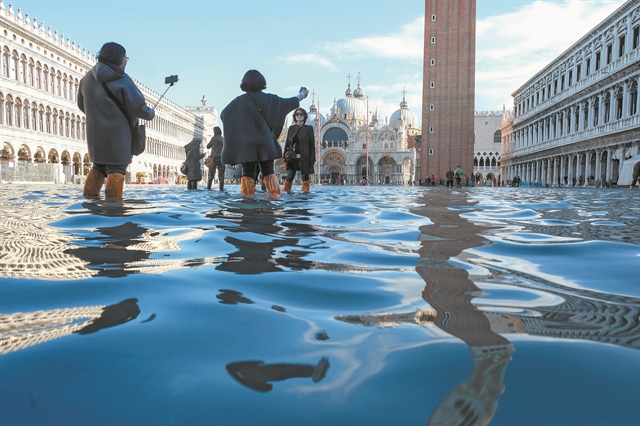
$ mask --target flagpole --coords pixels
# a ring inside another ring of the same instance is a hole
[[[315,183],[320,184],[320,173],[321,169],[320,160],[320,134],[321,128],[320,130],[321,125],[320,114],[320,98],[318,95],[318,104],[316,116],[317,124],[317,130],[318,134],[316,140],[316,152],[317,158],[316,160],[317,170],[316,176],[317,182]]]
[[[365,120],[366,132],[366,167],[367,173],[366,180],[370,182],[370,172],[371,174],[369,163],[369,144],[368,123],[368,112],[369,110],[368,97],[367,95],[366,110]]]

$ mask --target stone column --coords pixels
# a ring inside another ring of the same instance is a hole
[[[612,176],[612,165],[613,161],[612,156],[612,148],[607,148],[606,152],[607,152],[606,174],[606,181],[610,183]]]
[[[624,80],[623,85],[622,107],[622,119],[629,117],[629,100],[628,98],[630,93],[629,92],[629,82]]]
[[[593,173],[596,181],[601,178],[601,155],[602,151],[603,150],[600,149],[596,150],[596,156],[595,173]]]

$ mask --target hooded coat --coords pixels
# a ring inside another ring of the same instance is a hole
[[[220,117],[224,125],[224,144],[222,152],[222,164],[234,164],[272,160],[282,158],[282,149],[279,143],[275,141],[270,129],[271,128],[276,136],[281,134],[287,114],[299,106],[300,100],[297,96],[290,98],[281,98],[276,95],[259,92],[253,92],[240,95],[232,101],[222,110]],[[266,119],[260,114],[256,104],[262,109]]]
[[[132,136],[131,127],[137,124],[139,118],[150,120],[154,118],[155,114],[154,110],[147,106],[144,96],[129,76],[119,66],[99,62],[80,80],[77,99],[78,108],[86,115],[86,135],[89,157],[92,163],[111,165],[121,165],[130,164],[132,160],[131,148]],[[105,83],[128,112],[132,122],[128,123],[123,113],[105,91],[101,83]]]
[[[207,153],[200,153],[200,149],[201,139],[193,139],[192,141],[184,146],[186,157],[186,162],[188,166],[187,180],[194,181],[200,181],[202,178],[202,169],[200,161]]]

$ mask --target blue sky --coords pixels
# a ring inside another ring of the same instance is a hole
[[[100,1],[86,0],[24,1],[16,0],[12,6],[56,31],[95,53],[105,41],[115,41],[125,46],[130,59],[127,70],[130,75],[160,94],[165,91],[164,78],[176,73],[181,80],[166,93],[168,98],[182,106],[198,106],[203,95],[207,97],[207,106],[214,106],[220,110],[240,92],[239,83],[247,69],[258,69],[266,76],[268,87],[266,91],[286,97],[295,95],[302,84],[316,93],[322,113],[326,114],[336,98],[342,98],[347,87],[347,75],[352,74],[352,90],[357,87],[356,77],[360,72],[361,86],[369,97],[370,110],[377,110],[382,120],[398,109],[405,88],[408,105],[420,118],[422,91],[422,52],[424,1],[328,0],[238,0],[162,1],[118,0]],[[500,110],[504,103],[509,110],[513,102],[510,94],[622,4],[624,0],[477,0],[476,110]],[[310,97],[301,104],[308,109]]]

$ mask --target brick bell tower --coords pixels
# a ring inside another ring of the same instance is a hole
[[[422,139],[420,169],[420,178],[424,179],[432,174],[438,179],[443,178],[450,167],[453,171],[459,165],[469,177],[473,170],[474,140],[475,56],[476,40],[476,0],[425,0],[425,25],[423,79]]]

